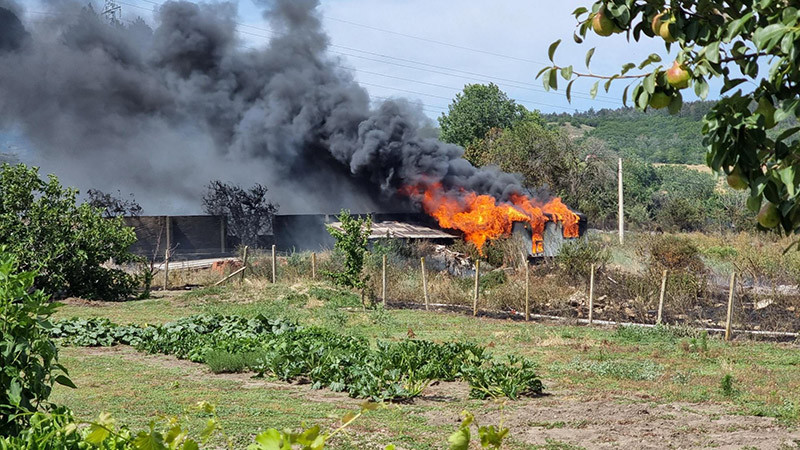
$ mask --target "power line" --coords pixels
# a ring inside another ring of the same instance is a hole
[[[510,87],[541,93],[562,96],[558,93],[546,90],[539,84],[505,78],[452,68],[388,55],[336,44],[330,43],[329,47],[338,48],[393,60],[464,74],[473,77],[483,78],[482,82],[491,81],[497,81]],[[375,59],[349,53],[330,51],[333,53],[407,68],[454,77],[466,78],[455,74],[420,68],[392,62]],[[285,34],[266,28],[237,22],[236,25],[262,31],[275,36],[281,36]],[[613,96],[597,95],[594,100],[602,103],[602,99],[608,99],[615,105],[622,106],[618,98]],[[262,38],[269,40],[268,36],[239,29],[240,33]],[[588,94],[575,93],[572,97],[587,99],[592,99]],[[159,6],[160,3],[150,0],[138,0]],[[147,8],[130,4],[128,5],[151,11]]]
[[[342,19],[335,18],[328,16],[322,16],[330,20],[340,22],[364,28],[413,39],[458,49],[494,56],[517,61],[535,64],[541,66],[549,66],[549,64],[539,61],[488,51],[464,46],[408,34],[380,28],[369,25],[362,24]]]
[[[533,84],[483,75],[471,72],[404,59],[335,44],[329,44],[329,46],[373,55],[391,59],[395,59],[425,66],[435,67],[458,72],[509,82],[534,86]],[[366,71],[361,72],[384,77],[459,91],[459,88],[431,83],[374,72]],[[371,84],[362,82],[363,84],[410,93],[448,100],[453,100],[450,98],[414,91]],[[560,106],[526,99],[514,99],[519,102],[571,111],[573,108]],[[236,26],[251,28],[278,36],[284,36],[284,34],[273,30],[236,22]],[[533,89],[520,86],[510,86],[519,89],[529,90],[533,92],[560,95],[554,92]],[[404,66],[412,69],[437,73],[453,77],[464,78],[456,75],[408,66]],[[266,39],[271,39],[267,36],[239,29],[240,33]],[[118,0],[118,3],[145,10],[152,11],[152,9]],[[140,0],[160,7],[161,3],[150,0]],[[595,99],[596,101],[618,105],[620,103]],[[348,56],[360,57],[361,56],[340,52],[332,52]],[[573,95],[578,98],[589,99],[589,97],[578,94]],[[400,65],[388,61],[372,60],[388,64]],[[346,67],[347,70],[360,70]]]

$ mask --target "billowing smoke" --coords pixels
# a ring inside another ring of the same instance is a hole
[[[419,130],[428,120],[417,105],[393,99],[371,109],[368,94],[327,50],[329,41],[321,26],[317,0],[280,0],[265,2],[266,15],[277,34],[261,49],[243,47],[236,33],[236,9],[233,3],[199,4],[171,0],[158,7],[153,28],[140,19],[129,24],[112,25],[81,3],[58,2],[45,17],[23,24],[18,6],[0,0],[0,128],[20,130],[34,150],[34,162],[72,186],[134,193],[148,213],[198,213],[204,186],[214,178],[247,186],[257,182],[268,186],[282,213],[334,212],[343,206],[358,211],[379,211],[398,203],[394,197],[400,187],[423,182],[440,182],[447,188],[463,188],[502,197],[520,190],[518,178],[494,169],[476,169],[462,158],[462,148],[419,136]]]

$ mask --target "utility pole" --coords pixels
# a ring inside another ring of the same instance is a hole
[[[618,207],[619,235],[619,243],[623,245],[624,239],[624,218],[623,195],[623,178],[622,159],[620,156],[619,160],[618,173]]]
[[[104,6],[101,15],[105,16],[109,23],[113,25],[121,23],[122,17],[122,9],[120,4],[113,0],[105,0]]]

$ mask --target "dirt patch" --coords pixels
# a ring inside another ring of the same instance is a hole
[[[779,448],[800,439],[800,432],[783,426],[776,419],[726,414],[724,405],[678,403],[658,404],[631,398],[611,398],[571,397],[564,393],[557,392],[544,397],[509,403],[502,410],[496,409],[476,416],[482,424],[495,424],[502,420],[511,430],[512,437],[515,441],[533,445],[542,445],[551,440],[591,449],[597,448],[678,449],[700,448],[737,449],[749,446],[756,448]],[[425,415],[431,423],[452,424],[460,420],[456,414],[431,411]]]

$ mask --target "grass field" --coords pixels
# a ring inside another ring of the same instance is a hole
[[[415,401],[369,413],[332,444],[337,448],[379,448],[393,442],[400,448],[444,448],[462,410],[471,410],[484,425],[501,421],[511,428],[511,448],[626,448],[798,448],[800,444],[800,352],[796,345],[740,340],[729,343],[685,329],[595,328],[472,317],[452,312],[390,309],[362,310],[356,297],[323,284],[265,285],[257,282],[248,286],[165,293],[162,298],[120,303],[67,301],[56,317],[106,317],[117,323],[158,323],[199,313],[214,313],[287,318],[373,339],[400,340],[413,337],[435,341],[468,341],[488,346],[494,355],[519,354],[535,360],[546,387],[546,396],[503,403],[467,399],[468,388],[460,383],[441,383],[430,387]],[[127,347],[62,349],[62,361],[70,370],[78,389],[57,388],[52,400],[72,407],[81,419],[90,419],[100,411],[110,411],[120,421],[141,427],[158,414],[179,414],[200,399],[217,404],[222,421],[242,448],[257,431],[268,427],[294,428],[303,423],[331,426],[347,411],[357,408],[359,400],[326,390],[311,390],[309,386],[252,378],[252,374],[212,374],[206,366],[161,355],[146,355]]]

